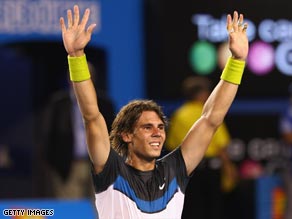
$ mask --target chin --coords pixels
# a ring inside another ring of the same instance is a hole
[[[154,158],[159,158],[161,154],[161,149],[159,152],[155,152],[153,155]]]

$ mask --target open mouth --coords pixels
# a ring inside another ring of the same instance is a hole
[[[153,142],[149,144],[151,145],[151,146],[155,148],[159,148],[160,146],[160,142]]]

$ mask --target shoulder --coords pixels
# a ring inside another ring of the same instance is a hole
[[[181,152],[181,148],[179,147],[176,148],[176,149],[170,152],[161,158],[156,161],[158,162],[156,162],[158,166],[161,165],[168,165],[176,167],[178,163],[184,163],[183,157]]]

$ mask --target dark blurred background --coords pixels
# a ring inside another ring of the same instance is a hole
[[[86,49],[87,58],[94,64],[98,72],[97,87],[107,92],[116,105],[116,112],[122,105],[135,98],[151,98],[161,104],[168,117],[183,101],[180,89],[181,81],[191,74],[204,75],[216,83],[219,79],[224,61],[229,54],[225,47],[227,38],[225,27],[226,15],[236,10],[244,14],[249,25],[248,30],[250,45],[250,52],[245,73],[237,97],[226,118],[233,140],[230,146],[230,156],[242,170],[250,160],[259,165],[262,171],[260,175],[251,176],[244,172],[239,193],[244,194],[238,204],[242,212],[241,217],[247,219],[274,219],[273,207],[283,208],[285,193],[281,193],[282,185],[278,172],[287,153],[282,147],[278,127],[279,115],[288,104],[289,94],[288,89],[292,75],[292,25],[290,15],[285,8],[291,7],[291,2],[282,0],[274,1],[254,1],[227,0],[223,1],[197,0],[176,1],[172,0],[126,0],[122,1],[106,0],[80,0],[75,2],[79,4],[82,10],[89,6],[92,10],[91,22],[98,23],[91,42]],[[63,47],[58,21],[60,16],[66,16],[66,9],[73,7],[72,1],[60,0],[0,0],[0,50],[1,76],[0,97],[1,101],[0,120],[0,201],[19,199],[40,199],[47,198],[44,191],[42,147],[40,130],[42,125],[38,118],[49,98],[54,92],[67,86],[67,55]],[[263,198],[262,194],[272,194]],[[281,196],[272,196],[276,192]]]

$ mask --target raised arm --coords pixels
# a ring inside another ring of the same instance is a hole
[[[190,174],[202,159],[213,136],[217,129],[222,123],[236,95],[244,68],[248,52],[248,39],[246,33],[247,24],[243,24],[243,15],[239,14],[235,11],[232,19],[231,15],[228,15],[226,24],[229,35],[229,48],[232,54],[232,57],[230,57],[221,76],[221,79],[210,95],[204,106],[202,114],[200,118],[192,127],[186,136],[182,143],[181,149],[186,165],[188,174]]]
[[[72,81],[74,90],[84,121],[89,155],[97,173],[101,171],[108,157],[110,149],[110,145],[107,127],[104,119],[98,108],[96,92],[93,83],[91,81],[85,54],[84,49],[90,40],[93,29],[97,25],[92,24],[86,27],[90,13],[90,9],[86,9],[81,20],[78,6],[75,4],[73,15],[71,10],[67,10],[67,17],[68,21],[67,28],[63,17],[60,18],[60,25],[61,27],[64,46],[68,54],[68,59],[70,74],[70,80]]]

